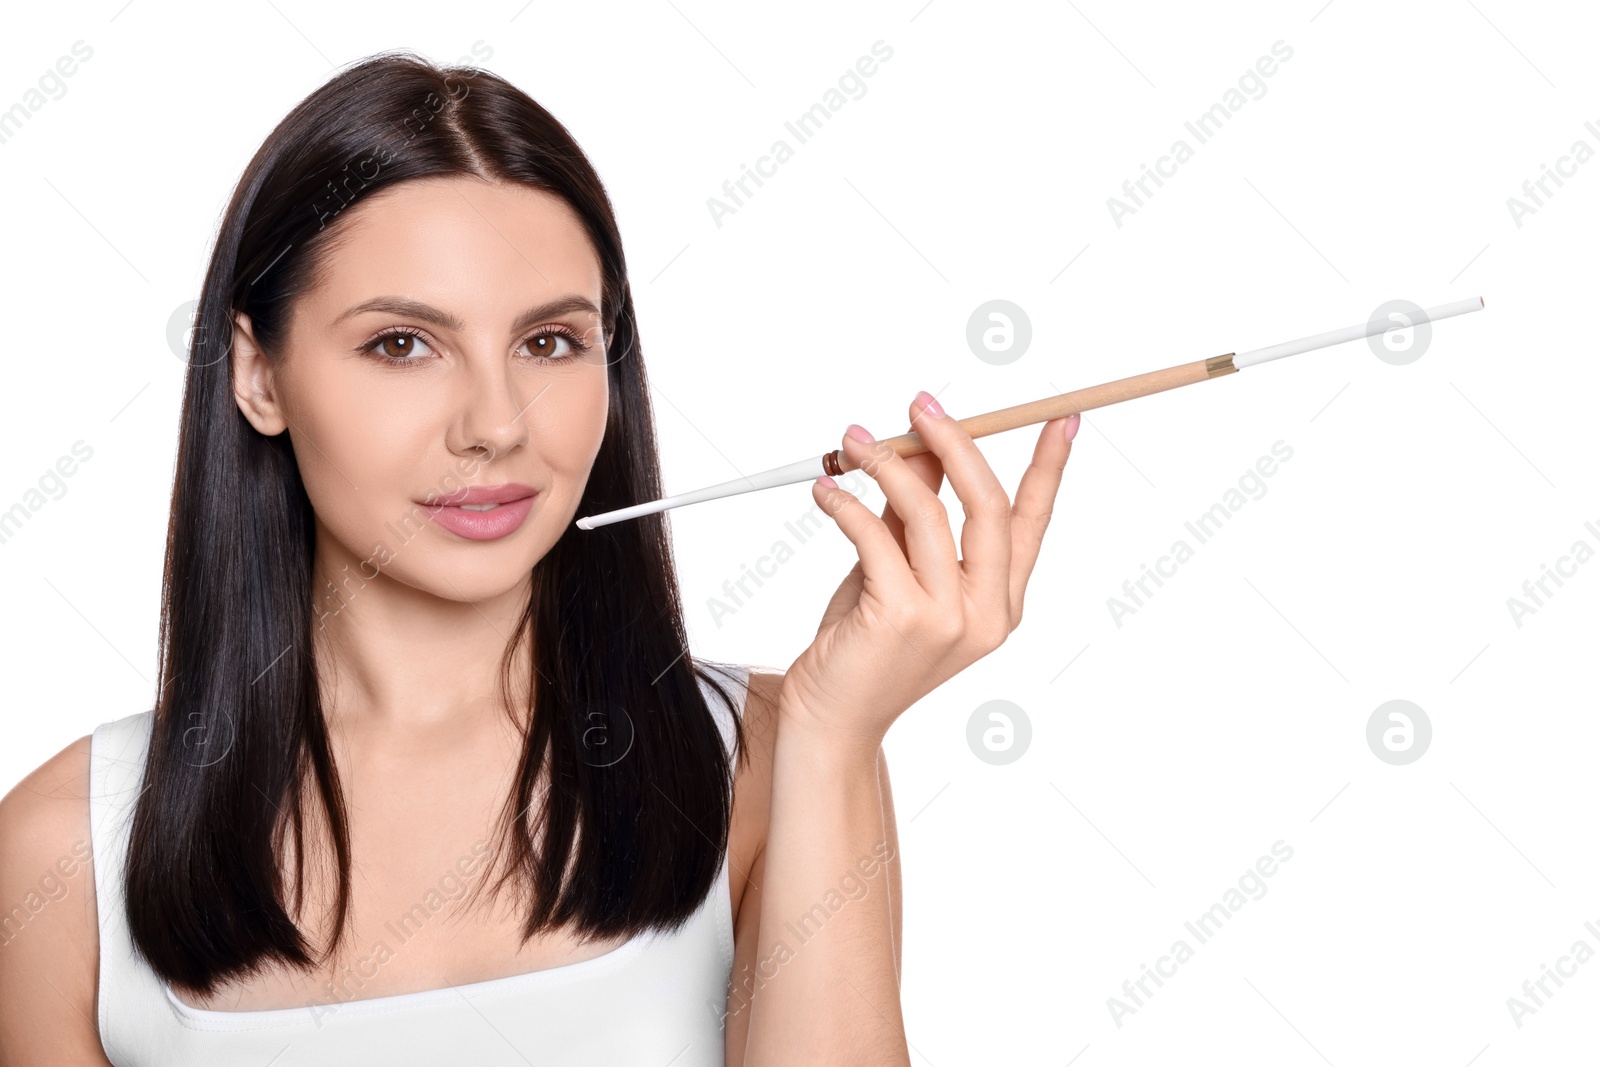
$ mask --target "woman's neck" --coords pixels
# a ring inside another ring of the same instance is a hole
[[[531,576],[517,587],[489,599],[469,601],[442,598],[379,573],[356,588],[347,576],[342,589],[329,584],[328,574],[339,568],[320,554],[314,572],[319,607],[312,619],[324,712],[329,724],[369,731],[403,730],[409,732],[469,728],[492,716],[504,722],[504,698],[500,690],[501,662],[507,645],[515,634],[530,592]],[[531,641],[520,641],[510,675],[514,709],[530,706]]]

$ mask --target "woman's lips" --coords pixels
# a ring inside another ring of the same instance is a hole
[[[475,495],[506,496],[505,492],[490,491],[486,494],[470,491],[442,498],[462,503],[438,503],[425,506],[429,519],[445,529],[466,539],[484,541],[505,537],[520,528],[530,512],[537,494],[529,488],[526,496],[491,504],[473,503],[470,498]]]

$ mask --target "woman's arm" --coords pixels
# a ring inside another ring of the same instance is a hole
[[[880,745],[877,755],[877,769],[883,818],[884,836],[891,859],[886,861],[886,884],[891,914],[891,932],[894,957],[897,991],[900,987],[902,971],[902,934],[901,867],[896,819],[886,755]]]
[[[775,926],[771,917],[764,918],[763,887],[769,884],[766,843],[771,826],[774,760],[777,745],[778,701],[784,673],[753,673],[744,714],[749,757],[741,772],[739,802],[747,806],[741,814],[754,838],[747,882],[735,920],[735,958],[726,1021],[726,1062],[729,1067],[744,1067],[754,996],[779,969],[772,944],[782,933],[762,939],[759,930]],[[875,757],[874,838],[871,844],[889,858],[875,864],[871,878],[857,874],[852,881],[832,884],[840,914],[850,907],[862,911],[887,904],[889,914],[888,937],[892,948],[896,991],[901,970],[902,918],[899,846],[888,766],[881,745]],[[803,1052],[813,1044],[807,1040],[796,1051]],[[797,939],[790,935],[787,947],[794,948]],[[825,833],[825,844],[839,840]],[[781,913],[785,905],[780,903],[772,909]]]
[[[0,1067],[28,1067],[38,1064],[108,1067],[95,1022],[98,957],[98,928],[88,808],[90,736],[85,736],[52,757],[0,800]]]
[[[786,671],[776,706],[768,836],[762,866],[757,972],[763,980],[753,998],[746,1051],[750,1063],[907,1064],[910,1056],[901,1013],[890,869],[893,856],[877,774],[882,740],[900,713],[1003,642],[1021,621],[1026,586],[1039,552],[1079,418],[1046,422],[1013,504],[966,430],[923,391],[912,403],[912,425],[931,451],[905,458],[854,425],[841,442],[849,460],[876,480],[889,501],[882,519],[830,479],[818,479],[812,494],[854,544],[860,557],[830,601],[816,639]],[[965,516],[959,544],[937,489],[948,474]]]
[[[749,1063],[762,1065],[788,1063],[869,1064],[910,1063],[899,998],[899,943],[898,846],[881,747],[849,756],[807,734],[803,725],[780,708],[773,764],[769,844],[758,861],[761,895],[755,972],[761,983],[750,1005]]]

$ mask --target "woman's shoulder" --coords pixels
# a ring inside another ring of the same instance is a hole
[[[737,872],[730,880],[730,898],[737,925],[753,866],[765,847],[770,819],[772,772],[777,728],[776,711],[784,671],[750,664],[700,663],[711,668],[710,678],[729,682],[741,726],[742,745],[739,750],[735,770],[733,811],[729,831],[728,858],[731,872]],[[708,697],[708,703],[715,706],[721,702]]]
[[[736,714],[742,723],[741,735],[743,740],[739,769],[742,778],[754,763],[758,778],[769,763],[776,732],[776,711],[784,673],[782,669],[761,665],[707,659],[696,656],[694,662],[707,703],[731,744],[730,716]],[[720,699],[723,691],[727,694],[731,709]]]
[[[785,673],[783,669],[765,665],[718,660],[695,656],[693,661],[703,685],[709,679],[732,689],[738,704],[749,703],[744,699],[747,695],[760,700],[764,698],[775,701]]]
[[[88,863],[90,818],[89,805],[93,733],[73,741],[25,777],[0,799],[0,905],[13,904],[22,894],[14,882],[32,883],[41,872],[31,870],[34,866],[55,870],[57,856],[76,857]],[[16,933],[8,923],[4,933],[11,937]]]
[[[24,778],[0,800],[0,978],[0,1059],[4,1062],[33,1062],[48,1049],[51,1054],[100,1052],[94,1023],[99,946],[90,815],[92,733],[72,742]]]

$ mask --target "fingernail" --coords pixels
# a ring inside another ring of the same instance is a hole
[[[837,488],[837,482],[830,476],[824,475],[817,478],[817,483],[828,488]]]
[[[1075,437],[1081,425],[1081,413],[1074,413],[1065,420],[1064,432],[1066,441],[1070,443]]]
[[[945,411],[933,395],[924,390],[918,392],[914,399],[920,405],[925,413],[935,418],[944,417]]]
[[[856,424],[851,424],[847,429],[847,435],[858,441],[865,442],[871,442],[873,439],[872,435],[862,427]]]

